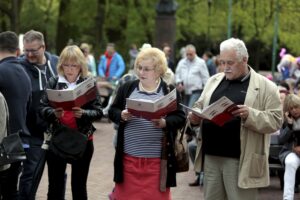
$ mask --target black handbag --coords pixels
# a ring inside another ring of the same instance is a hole
[[[67,163],[71,163],[81,158],[86,150],[86,146],[88,141],[88,135],[82,133],[75,129],[70,128],[62,124],[57,124],[59,125],[54,126],[51,133],[52,135],[49,147],[49,150],[66,161]]]
[[[19,135],[19,132],[11,134],[7,135],[9,136],[4,137],[0,145],[0,165],[4,165],[25,160],[26,160],[26,154],[23,147],[21,139]]]

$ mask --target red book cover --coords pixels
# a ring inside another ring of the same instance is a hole
[[[92,77],[77,85],[74,89],[70,90],[54,90],[48,89],[46,90],[48,97],[50,105],[56,108],[62,107],[65,110],[72,110],[73,107],[80,107],[96,98],[96,88],[95,83],[93,78]]]
[[[197,108],[191,108],[182,104],[181,105],[188,110],[192,112],[202,118],[207,119],[211,121],[220,126],[222,126],[227,122],[233,118],[233,115],[231,114],[234,110],[238,109],[237,105],[231,101],[231,100],[224,96],[212,104],[202,110],[201,110]]]
[[[128,111],[135,116],[144,118],[149,120],[154,119],[158,119],[177,109],[176,91],[175,89],[172,91],[167,95],[155,101],[146,100],[140,99],[131,99],[127,98],[126,100],[127,106]]]

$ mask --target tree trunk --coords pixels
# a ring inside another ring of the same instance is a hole
[[[106,0],[98,0],[97,3],[97,15],[95,19],[95,26],[96,24],[95,31],[96,35],[95,36],[95,43],[94,48],[95,58],[98,62],[99,57],[97,56],[100,55],[102,47],[103,49],[104,47],[104,42],[103,38],[104,34],[105,13]]]
[[[14,31],[18,34],[19,34],[20,28],[20,14],[22,2],[21,0],[13,0],[12,2],[11,13],[12,11],[11,26],[13,31]]]
[[[2,11],[3,15],[7,15],[8,16],[10,25],[9,29],[19,34],[20,26],[20,13],[23,1],[21,0],[13,0],[9,2],[0,2],[0,10]]]
[[[127,13],[124,13],[124,17],[123,17],[117,21],[116,20],[116,24],[118,21],[120,28],[116,29],[106,29],[106,33],[109,42],[113,42],[116,43],[121,42],[126,40],[125,31],[127,27]],[[114,3],[121,5],[124,9],[126,12],[128,9],[128,1],[126,0],[118,0]]]
[[[64,47],[68,44],[68,36],[70,35],[69,32],[68,23],[63,20],[64,15],[68,12],[68,7],[71,3],[70,0],[62,0],[64,1],[60,1],[59,11],[58,18],[57,29],[56,42],[56,46],[57,54],[61,54],[60,53]]]

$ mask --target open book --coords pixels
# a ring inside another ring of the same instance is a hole
[[[144,118],[149,120],[154,119],[158,119],[177,109],[176,90],[177,89],[174,89],[168,94],[154,101],[141,99],[133,99],[127,98],[126,101],[128,111],[135,116]]]
[[[202,110],[195,108],[191,108],[182,104],[179,105],[181,105],[189,111],[193,112],[193,113],[202,118],[207,119],[211,121],[220,126],[222,126],[227,122],[233,118],[232,111],[238,109],[237,105],[231,101],[231,100],[224,96],[223,96],[215,102],[210,105]]]
[[[91,77],[77,85],[74,89],[56,90],[50,89],[46,89],[46,90],[51,107],[52,106],[56,108],[62,107],[65,110],[72,110],[72,107],[80,107],[85,104],[95,99],[96,97],[96,88],[95,83],[93,77]]]

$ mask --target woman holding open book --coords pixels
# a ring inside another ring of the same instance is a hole
[[[167,61],[163,52],[156,48],[147,48],[141,50],[136,59],[134,67],[139,80],[130,81],[126,83],[119,88],[115,99],[109,111],[109,118],[119,125],[116,151],[114,163],[114,180],[116,184],[113,192],[110,196],[111,199],[153,199],[160,200],[171,199],[170,191],[170,187],[176,186],[176,167],[174,151],[174,140],[178,129],[184,125],[185,119],[185,113],[179,108],[180,97],[177,93],[177,108],[169,113],[165,116],[158,119],[147,119],[140,117],[136,117],[127,110],[126,98],[154,101],[166,95],[171,91],[170,86],[167,85],[162,78],[167,70]]]
[[[87,191],[86,186],[90,163],[94,151],[93,140],[93,133],[95,129],[91,122],[101,118],[103,114],[102,112],[99,95],[96,93],[95,98],[86,103],[80,107],[73,107],[69,109],[66,107],[55,107],[50,105],[48,97],[46,94],[42,99],[40,113],[43,118],[50,124],[63,125],[74,130],[75,135],[75,130],[87,135],[88,141],[83,155],[77,160],[71,162],[72,170],[71,178],[72,194],[74,200],[83,200],[87,199]],[[79,47],[74,45],[65,47],[60,55],[57,67],[58,75],[59,76],[50,78],[48,84],[47,88],[56,90],[73,89],[80,83],[84,82],[86,80],[91,76],[88,72],[86,60]],[[60,200],[64,199],[65,175],[67,160],[63,159],[53,152],[50,149],[47,154],[47,158],[49,182],[48,200]],[[55,128],[60,126],[52,126]]]

